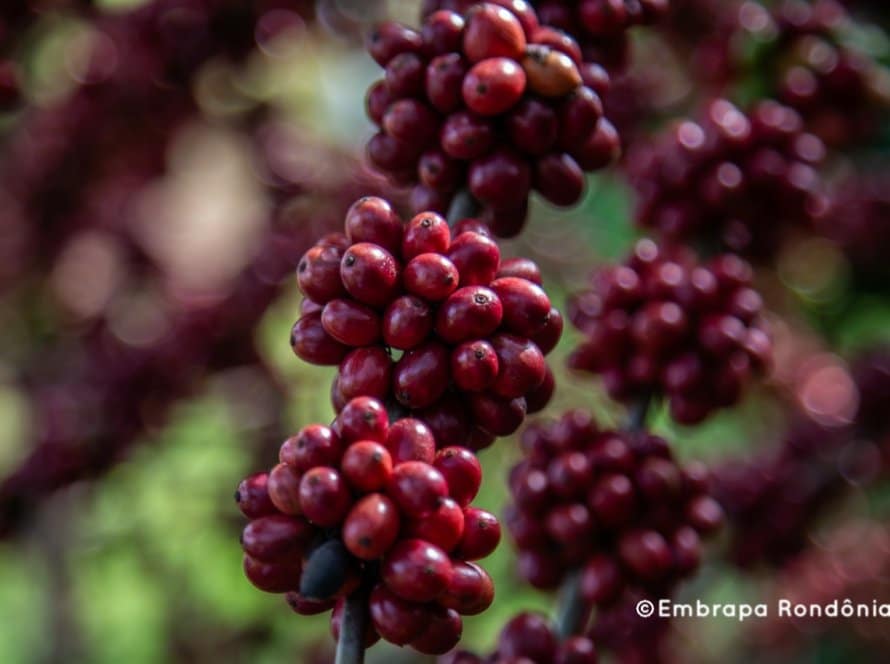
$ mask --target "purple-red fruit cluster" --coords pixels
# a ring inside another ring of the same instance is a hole
[[[614,161],[620,146],[615,129],[604,116],[598,92],[609,78],[597,67],[585,78],[580,49],[571,37],[552,28],[540,26],[533,9],[521,0],[503,0],[472,5],[465,13],[439,9],[428,16],[419,32],[397,23],[382,24],[371,35],[368,47],[375,60],[385,68],[385,77],[370,88],[367,97],[367,113],[380,130],[366,146],[369,160],[398,184],[413,185],[412,204],[415,211],[432,210],[445,213],[457,191],[466,188],[483,207],[482,217],[497,236],[509,237],[518,234],[526,218],[529,195],[533,188],[554,205],[567,206],[576,203],[584,192],[584,172],[599,169]]]
[[[748,115],[724,99],[710,102],[700,121],[686,120],[678,123],[650,145],[642,145],[628,157],[629,177],[638,194],[636,222],[643,227],[654,229],[669,240],[717,242],[729,250],[764,259],[774,255],[790,228],[811,226],[826,209],[820,174],[815,168],[825,157],[825,145],[815,135],[805,132],[802,119],[796,111],[773,101],[759,102]]]
[[[570,320],[586,337],[570,358],[571,368],[601,375],[611,397],[624,402],[653,395],[667,397],[673,419],[686,425],[700,422],[714,410],[736,404],[752,374],[765,373],[771,362],[772,344],[762,319],[763,300],[751,284],[752,270],[746,262],[734,254],[722,255],[700,265],[691,253],[680,250],[667,251],[650,240],[640,240],[625,264],[605,267],[593,276],[591,289],[575,296],[570,304]]]
[[[598,654],[593,641],[585,636],[573,636],[560,640],[550,621],[544,616],[537,613],[523,612],[512,618],[503,628],[499,636],[496,650],[487,656],[483,657],[468,651],[456,651],[438,659],[439,664],[598,664]]]
[[[772,14],[777,33],[773,61],[767,70],[774,72],[776,93],[781,100],[801,113],[808,129],[833,146],[843,146],[874,135],[881,127],[881,112],[885,111],[890,101],[890,74],[865,52],[855,50],[843,42],[842,35],[849,30],[850,18],[845,8],[835,0],[816,0],[810,3],[799,0],[790,0],[780,4]]]
[[[587,412],[569,411],[557,420],[528,427],[521,438],[524,458],[511,470],[509,482],[512,501],[504,518],[509,534],[519,550],[518,573],[536,588],[549,589],[557,587],[571,570],[581,570],[580,589],[585,602],[603,607],[619,600],[625,591],[642,591],[654,596],[663,596],[679,580],[695,572],[701,557],[700,536],[717,530],[724,516],[718,503],[708,494],[708,475],[705,468],[697,463],[681,467],[674,459],[666,440],[644,432],[601,431]]]
[[[304,255],[297,267],[297,279],[305,298],[290,338],[295,353],[308,363],[339,365],[332,392],[336,410],[354,396],[370,396],[405,409],[431,427],[440,445],[465,445],[478,449],[488,446],[496,436],[510,435],[520,426],[527,412],[537,412],[549,401],[555,383],[544,357],[559,342],[563,319],[540,286],[541,274],[535,263],[524,259],[501,260],[499,248],[482,223],[468,220],[452,232],[444,218],[433,212],[420,213],[404,225],[386,200],[368,196],[356,202],[346,215],[345,234],[327,235]]]
[[[621,69],[627,64],[630,44],[628,30],[637,25],[651,24],[666,15],[670,7],[670,0],[537,0],[532,3],[537,10],[541,23],[563,30],[571,35],[580,43],[585,61],[601,62],[610,69]]]
[[[482,613],[492,603],[495,587],[486,571],[472,561],[489,556],[500,540],[500,525],[493,514],[470,505],[479,488],[482,476],[479,461],[466,447],[447,447],[438,451],[430,431],[417,420],[403,419],[390,423],[381,402],[362,396],[347,403],[330,427],[317,424],[306,426],[280,446],[279,463],[268,473],[259,473],[242,480],[235,495],[242,512],[251,520],[242,533],[245,575],[256,587],[267,592],[282,593],[295,612],[307,615],[332,610],[332,629],[336,639],[345,599],[361,587],[368,591],[368,646],[380,637],[399,645],[409,644],[422,653],[441,654],[456,646],[462,630],[461,616]]]

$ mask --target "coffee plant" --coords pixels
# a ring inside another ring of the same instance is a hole
[[[712,639],[708,619],[643,611],[673,602],[885,603],[890,404],[890,199],[886,190],[890,148],[890,14],[881,2],[826,0],[314,0],[9,0],[0,9],[0,333],[0,412],[13,414],[0,439],[0,586],[43,589],[48,639],[0,625],[0,657],[7,661],[252,661],[299,657],[304,662],[438,661],[442,664],[661,664],[751,658],[756,661],[881,660],[887,634],[877,621],[768,618],[733,624]],[[125,613],[130,595],[163,597],[169,614]],[[145,629],[146,656],[134,656],[124,637]],[[86,567],[115,551],[132,565]],[[177,434],[194,456],[176,453]]]

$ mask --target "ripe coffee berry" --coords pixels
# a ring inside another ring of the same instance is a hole
[[[700,121],[685,120],[676,125],[653,144],[642,145],[628,156],[628,172],[638,194],[636,223],[656,230],[670,240],[698,239],[718,243],[730,250],[758,259],[768,259],[779,249],[790,229],[810,227],[825,213],[826,205],[820,177],[816,169],[826,154],[821,139],[804,131],[803,121],[796,111],[772,101],[762,101],[746,114],[725,100],[719,99],[709,104]]]
[[[444,219],[435,212],[423,212],[404,224],[386,200],[369,196],[356,202],[346,215],[345,236],[331,235],[307,252],[298,265],[298,284],[311,305],[292,329],[294,353],[308,362],[340,365],[331,394],[337,409],[349,400],[360,395],[397,403],[411,412],[412,418],[424,422],[441,445],[487,446],[497,437],[515,432],[526,414],[544,408],[553,391],[553,377],[543,358],[559,342],[563,321],[541,286],[540,270],[527,258],[501,262],[499,247],[482,227],[453,233]],[[309,432],[286,450],[300,468],[328,463],[324,457],[333,449],[331,440],[315,440]],[[412,441],[406,438],[388,446],[394,461],[431,461],[423,450],[431,448],[419,441],[422,449],[411,451]],[[311,464],[301,463],[300,458],[315,455]],[[339,257],[340,270],[328,263]]]
[[[446,447],[436,454],[436,441],[431,429],[418,419],[403,418],[390,423],[382,403],[365,395],[348,401],[330,427],[311,424],[281,444],[279,463],[269,474],[254,474],[240,483],[235,497],[243,513],[251,519],[242,535],[245,574],[255,586],[268,592],[284,593],[293,611],[307,616],[331,610],[332,632],[338,634],[344,600],[358,592],[367,593],[367,646],[380,638],[430,654],[441,654],[454,647],[462,630],[461,616],[482,613],[493,602],[494,588],[487,572],[472,561],[490,554],[499,541],[500,527],[494,515],[470,505],[481,483],[481,468],[473,453],[463,447]]]
[[[517,571],[532,585],[545,589],[555,588],[571,569],[581,570],[580,589],[586,602],[602,606],[613,604],[626,590],[640,591],[660,596],[697,569],[700,553],[699,535],[709,534],[719,527],[723,516],[719,504],[707,494],[707,476],[700,465],[678,466],[665,440],[644,432],[632,433],[599,430],[591,418],[578,411],[570,411],[554,422],[534,424],[524,431],[521,441],[525,457],[511,471],[509,481],[512,501],[507,510],[505,524],[520,553]]]
[[[702,265],[689,253],[664,250],[650,240],[641,240],[624,264],[603,269],[593,276],[592,289],[576,296],[570,305],[572,323],[587,337],[570,358],[572,368],[602,375],[606,388],[614,399],[629,401],[644,395],[663,394],[669,401],[671,415],[679,422],[689,425],[700,421],[716,409],[737,403],[750,376],[768,370],[772,347],[761,315],[762,299],[751,286],[751,267],[734,254],[721,255]]]
[[[598,94],[584,84],[578,46],[571,37],[550,28],[541,28],[533,9],[526,1],[461,3],[461,8],[428,11],[420,33],[391,23],[382,25],[372,36],[371,51],[386,70],[385,78],[371,87],[367,99],[368,115],[381,131],[367,144],[370,161],[398,184],[414,184],[413,198],[416,212],[430,208],[443,213],[460,187],[467,187],[484,209],[482,216],[497,235],[510,236],[519,233],[525,220],[528,195],[533,188],[554,205],[572,205],[580,199],[584,186],[584,172],[604,167],[615,157],[619,148],[618,136],[604,115]]]

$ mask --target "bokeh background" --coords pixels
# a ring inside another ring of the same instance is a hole
[[[361,46],[361,35],[376,18],[395,17],[416,25],[418,2],[222,2],[152,0],[4,0],[0,13],[0,394],[0,663],[327,662],[332,652],[326,616],[299,617],[276,596],[259,593],[243,578],[238,534],[244,524],[231,495],[242,476],[273,465],[279,441],[305,423],[330,420],[330,369],[298,362],[287,342],[300,303],[292,268],[317,234],[337,228],[352,199],[371,192],[406,199],[362,163],[362,146],[373,131],[364,114],[364,92],[380,71]],[[809,481],[789,498],[803,523],[774,556],[745,556],[743,544],[759,530],[728,532],[711,545],[704,569],[680,596],[718,601],[765,601],[772,596],[890,598],[890,483],[886,482],[887,355],[879,351],[890,339],[890,199],[885,158],[890,152],[890,128],[879,114],[866,139],[832,158],[827,177],[854,220],[832,219],[827,232],[802,233],[757,275],[773,315],[778,357],[775,374],[734,409],[693,428],[678,427],[659,411],[652,427],[672,439],[680,456],[751,472],[740,485],[781,477],[769,462],[803,418],[818,474],[807,464],[782,471]],[[553,300],[561,306],[597,264],[622,257],[639,235],[632,223],[634,195],[618,169],[591,177],[582,205],[564,212],[535,199],[527,231],[502,251],[538,260]],[[776,622],[712,619],[677,621],[671,637],[678,662],[800,662],[885,661],[890,654],[890,621]],[[697,38],[672,44],[665,34],[634,34],[637,60],[609,103],[636,140],[700,104],[695,68],[719,56],[702,49],[720,40],[716,17],[724,0],[677,2],[702,21]],[[490,611],[465,621],[464,644],[485,652],[508,617],[522,609],[550,609],[553,598],[524,587],[513,573],[514,558],[507,540],[484,564],[496,580],[497,598]],[[576,335],[569,329],[554,354],[559,389],[547,413],[584,406],[609,425],[623,417],[594,380],[563,369]],[[731,92],[740,102],[763,94],[778,64],[763,58],[774,36],[755,23],[732,42],[751,70]],[[506,500],[505,474],[517,455],[512,441],[482,452],[486,482],[477,504],[499,514]],[[866,22],[845,37],[879,63],[890,62],[880,1],[853,6]],[[369,651],[368,662],[423,661],[411,652],[380,645]],[[868,399],[879,425],[849,431]]]

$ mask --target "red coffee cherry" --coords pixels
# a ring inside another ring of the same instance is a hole
[[[299,489],[299,501],[302,512],[311,522],[321,526],[333,526],[341,522],[352,504],[352,500],[344,481],[338,472],[332,468],[320,467],[315,467],[306,472],[301,479]]]
[[[397,507],[387,496],[377,493],[372,493],[359,500],[348,513],[343,524],[342,535],[345,546],[356,557],[365,560],[374,560],[380,558],[393,546],[399,533],[399,512]]]
[[[341,462],[342,472],[346,480],[354,489],[367,492],[380,490],[385,488],[392,474],[393,462],[388,450],[382,444],[372,441],[359,441],[350,445],[344,453]]]
[[[434,600],[444,593],[450,583],[453,572],[451,564],[446,553],[439,548],[425,541],[417,539],[408,539],[400,542],[390,551],[384,561],[382,569],[382,578],[388,589],[403,599],[418,602],[426,602]]]
[[[493,552],[500,540],[500,524],[494,515],[482,509],[469,507],[464,510],[464,534],[457,551],[458,557],[468,560],[477,560],[485,557]]]
[[[434,511],[442,498],[448,496],[448,486],[442,474],[429,464],[418,461],[407,461],[396,465],[387,488],[388,493],[405,513],[414,517],[421,517]]]

